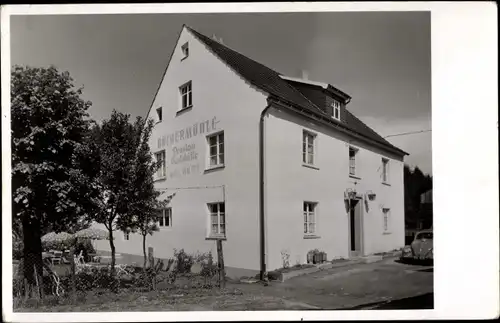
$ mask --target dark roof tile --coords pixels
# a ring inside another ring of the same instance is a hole
[[[315,103],[315,98],[300,91],[288,82],[280,77],[281,74],[243,55],[236,51],[231,49],[215,40],[200,33],[190,27],[185,27],[191,32],[216,55],[237,73],[254,86],[266,92],[294,105],[297,105],[323,117],[327,115]],[[345,122],[342,122],[348,129],[362,136],[379,143],[389,148],[394,149],[402,153],[407,154],[387,141],[347,110],[346,109]]]

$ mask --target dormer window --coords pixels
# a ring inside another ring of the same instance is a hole
[[[162,107],[160,107],[156,109],[157,117],[158,122],[161,122],[162,120]]]
[[[188,57],[189,55],[189,46],[187,42],[181,47],[181,48],[183,55],[182,59],[184,59]]]
[[[340,102],[334,100],[332,103],[332,117],[337,120],[340,120]]]

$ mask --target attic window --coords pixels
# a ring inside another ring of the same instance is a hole
[[[156,109],[157,116],[158,120],[158,122],[161,122],[162,120],[162,107],[160,107]]]
[[[332,117],[337,120],[340,120],[340,102],[333,100],[332,105]]]
[[[183,54],[183,58],[181,59],[184,59],[188,57],[189,55],[189,46],[187,42],[181,47],[181,49]]]

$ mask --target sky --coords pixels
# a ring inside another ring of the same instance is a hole
[[[303,69],[307,71],[309,79],[329,83],[353,97],[347,108],[355,115],[383,136],[431,129],[431,39],[430,12],[339,12],[305,13],[179,14],[11,16],[11,64],[45,67],[52,65],[71,74],[77,87],[84,86],[83,98],[94,103],[88,113],[96,120],[107,119],[113,109],[137,116],[146,116],[182,26],[186,24],[208,36],[216,35],[226,45],[283,74],[298,77]],[[432,174],[431,142],[432,131],[416,134],[386,138],[393,144],[411,154],[404,159],[411,166],[417,166],[426,173]]]

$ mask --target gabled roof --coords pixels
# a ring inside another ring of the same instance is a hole
[[[344,127],[366,139],[373,141],[401,154],[409,154],[396,147],[391,144],[347,110],[343,122],[336,121],[329,117],[317,104],[313,103],[315,98],[302,92],[297,88],[281,74],[216,41],[215,39],[208,37],[185,25],[188,30],[203,43],[217,56],[237,73],[252,85],[288,103],[309,111],[316,115],[323,117],[327,117],[336,126]],[[323,86],[317,85],[317,90],[323,90]]]

